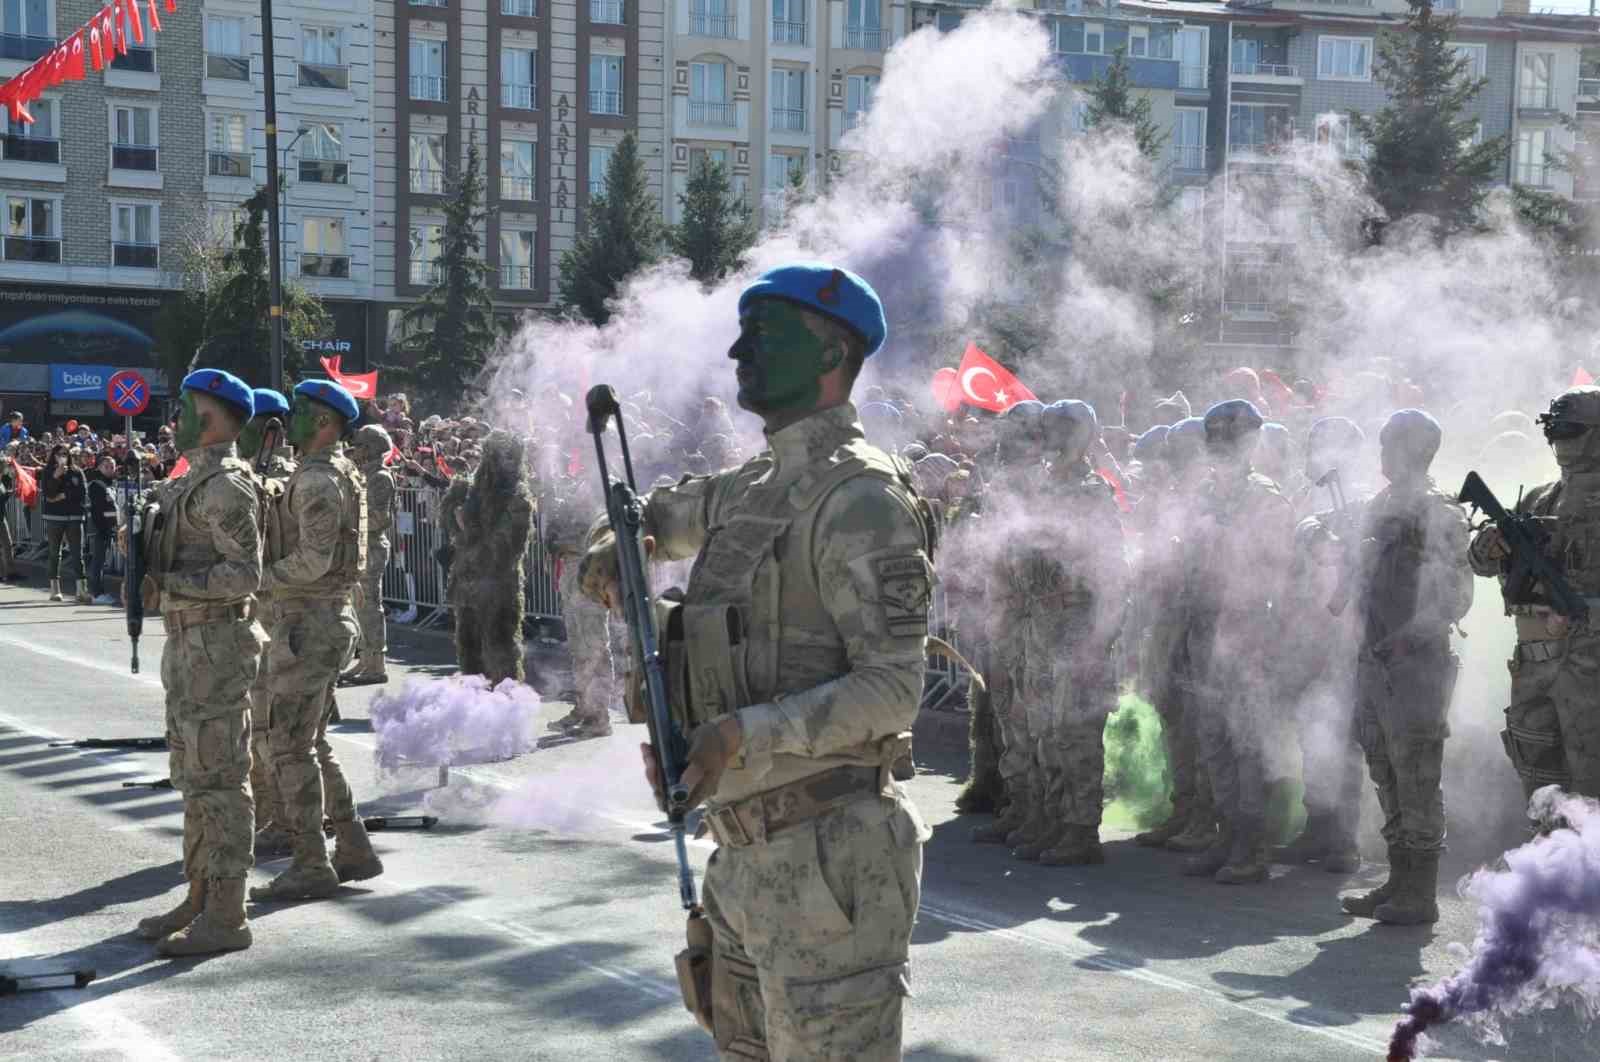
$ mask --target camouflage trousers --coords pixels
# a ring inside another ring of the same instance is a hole
[[[1383,814],[1382,837],[1391,848],[1437,852],[1444,847],[1446,824],[1441,782],[1445,739],[1449,735],[1448,714],[1460,660],[1450,652],[1445,638],[1435,648],[1395,655],[1384,663],[1363,652],[1358,665],[1358,711],[1356,729]]]
[[[1002,741],[999,771],[1007,786],[1014,793],[1023,787],[1036,762],[1028,722],[1026,703],[1022,695],[1022,657],[1014,648],[991,642],[988,656],[989,666],[985,676],[989,686],[991,705]]]
[[[382,579],[389,560],[390,546],[383,540],[369,540],[367,550],[367,568],[361,582],[362,591],[357,614],[360,629],[359,650],[362,654],[383,654],[386,650],[386,617],[383,606]]]
[[[277,601],[269,660],[272,700],[268,736],[273,772],[284,807],[283,824],[293,838],[295,862],[320,862],[327,858],[322,826],[324,814],[337,823],[354,820],[356,808],[352,793],[325,734],[336,680],[348,661],[357,636],[357,623],[348,597],[339,599]]]
[[[1363,751],[1354,718],[1356,697],[1348,682],[1335,683],[1319,679],[1307,687],[1287,695],[1294,707],[1295,736],[1301,752],[1301,776],[1304,787],[1304,804],[1309,817],[1326,819],[1334,824],[1341,836],[1353,838],[1359,825]]]
[[[256,678],[250,692],[252,708],[250,742],[251,757],[250,782],[254,804],[255,824],[258,830],[274,822],[281,824],[283,820],[282,803],[273,771],[269,735],[272,696],[269,681],[271,666],[270,651],[262,651]],[[271,595],[262,594],[257,597],[257,621],[270,633],[275,622]]]
[[[1557,784],[1572,793],[1600,799],[1600,636],[1576,635],[1556,644],[1557,656],[1545,661],[1512,659],[1511,705],[1506,711],[1506,727],[1501,739],[1528,795],[1544,785]],[[1541,655],[1549,643],[1538,643]]]
[[[256,622],[241,620],[202,624],[167,634],[160,667],[166,692],[166,736],[169,747],[169,773],[174,788],[184,796],[183,861],[186,878],[243,878],[253,864],[253,809],[248,783],[250,763],[251,692],[266,635]]]
[[[1252,835],[1264,830],[1266,817],[1266,762],[1263,748],[1268,695],[1264,686],[1267,670],[1259,645],[1259,631],[1241,630],[1227,624],[1207,623],[1191,626],[1186,643],[1192,670],[1188,685],[1192,698],[1185,709],[1195,714],[1194,730],[1199,756],[1218,817],[1230,829]]]
[[[1174,815],[1205,817],[1214,813],[1210,781],[1200,750],[1199,733],[1200,710],[1191,679],[1175,670],[1153,693],[1153,707],[1162,723],[1162,739],[1167,758],[1171,789],[1171,799]]]
[[[578,557],[563,557],[558,585],[562,604],[562,614],[573,671],[575,690],[574,709],[582,718],[609,721],[609,710],[618,697],[610,643],[611,635],[607,611],[582,596],[578,586]]]
[[[894,798],[868,797],[782,831],[765,842],[741,847],[721,846],[713,853],[705,874],[705,909],[716,939],[716,1038],[722,1059],[783,1062],[899,1062],[905,1000],[909,992],[909,942],[920,899],[922,845],[931,833],[901,792]]]
[[[1103,812],[1104,750],[1104,725],[1114,706],[1115,690],[1104,678],[1084,682],[1064,661],[1046,661],[1028,670],[1022,690],[1035,769],[1044,779],[1048,804],[1059,809],[1061,824],[1099,828]]]

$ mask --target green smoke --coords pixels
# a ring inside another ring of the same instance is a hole
[[[1103,817],[1104,825],[1128,828],[1147,828],[1164,820],[1171,814],[1170,775],[1159,716],[1150,704],[1136,695],[1127,692],[1120,697],[1118,709],[1107,718],[1104,733],[1105,757],[1105,795],[1108,802]]]

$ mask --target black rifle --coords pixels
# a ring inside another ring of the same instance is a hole
[[[643,542],[643,503],[638,494],[620,406],[614,389],[602,383],[587,393],[588,430],[594,435],[598,464],[609,524],[615,538],[624,615],[630,631],[635,665],[641,669],[651,742],[666,800],[666,809],[677,856],[682,907],[693,914],[698,912],[696,885],[686,848],[685,819],[689,809],[689,789],[681,781],[687,758],[687,738],[671,717],[666,686],[665,665],[660,648]],[[618,480],[609,474],[603,437],[608,421],[615,420],[626,480]]]
[[[139,495],[130,487],[126,495],[128,519],[127,552],[124,580],[124,593],[126,624],[131,646],[131,673],[139,674],[139,639],[142,633],[144,610],[142,583],[145,573],[145,536],[148,529],[144,526],[147,517],[152,520],[158,519],[159,510],[152,505],[148,514],[141,510]]]
[[[1508,605],[1540,604],[1575,622],[1584,622],[1588,619],[1589,606],[1583,597],[1574,591],[1561,572],[1544,554],[1549,535],[1531,514],[1507,511],[1476,471],[1467,474],[1457,500],[1484,513],[1499,530],[1510,554],[1503,563],[1505,600]],[[1535,592],[1541,585],[1548,596],[1548,601],[1541,599]]]
[[[368,832],[374,832],[417,829],[428,830],[438,823],[438,817],[424,815],[422,816],[382,816],[366,817],[361,820],[364,827]],[[331,836],[334,832],[334,824],[331,819],[325,818],[323,824],[324,833]]]
[[[282,424],[275,416],[268,419],[262,430],[262,436],[254,467],[254,471],[259,475],[264,476],[268,473],[274,452],[280,443],[283,430]]]
[[[97,977],[96,970],[84,968],[29,974],[0,974],[0,996],[14,995],[24,991],[34,991],[71,988],[82,989]]]
[[[148,788],[156,790],[172,790],[174,787],[170,777],[157,780],[125,782],[121,783],[121,788]]]
[[[168,747],[166,737],[139,737],[137,738],[94,738],[63,742],[52,742],[48,746],[58,748],[64,747],[114,749],[129,749],[149,751],[165,751]]]
[[[1343,553],[1338,582],[1334,592],[1327,605],[1328,611],[1335,617],[1341,616],[1347,607],[1352,590],[1350,585],[1358,559],[1357,543],[1355,539],[1358,511],[1351,506],[1343,490],[1340,470],[1336,467],[1330,469],[1317,479],[1316,485],[1328,488],[1335,507],[1330,520],[1339,538]]]

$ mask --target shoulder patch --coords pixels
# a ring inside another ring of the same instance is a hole
[[[927,633],[931,585],[927,563],[920,554],[903,555],[879,558],[875,564],[875,573],[886,624],[890,634],[897,637],[922,636]]]

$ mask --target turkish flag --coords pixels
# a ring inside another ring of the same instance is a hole
[[[1005,411],[1018,402],[1028,400],[1037,400],[1036,396],[1010,372],[970,342],[956,374],[961,400],[973,406],[999,413]]]
[[[936,371],[931,382],[933,394],[943,410],[948,413],[954,413],[962,403],[957,370],[946,366]]]
[[[163,27],[160,19],[157,4],[159,0],[148,0],[148,16],[153,30],[160,31]]]
[[[190,467],[185,456],[180,455],[174,464],[168,476],[169,479],[176,479],[186,474]]]
[[[331,358],[323,357],[319,359],[330,378],[350,392],[353,397],[359,400],[374,398],[378,392],[378,375],[376,371],[364,374],[344,374],[341,370],[342,355]]]
[[[446,478],[453,478],[454,472],[441,455],[435,455],[435,465],[439,473]]]
[[[17,492],[25,507],[31,507],[36,504],[38,492],[36,479],[33,472],[19,464],[14,466],[17,486]]]
[[[1596,379],[1583,367],[1580,366],[1576,368],[1569,387],[1575,387],[1593,385]]]
[[[138,6],[138,0],[116,0],[125,13],[127,26],[131,28],[132,34],[136,43],[143,44],[145,37],[144,30]]]
[[[72,36],[67,44],[69,50],[68,54],[67,73],[70,80],[84,80],[86,76],[85,54],[86,46],[84,31],[81,29]]]
[[[404,459],[402,453],[397,445],[392,444],[391,449],[385,456],[383,463],[386,466],[397,463],[402,463]]]

